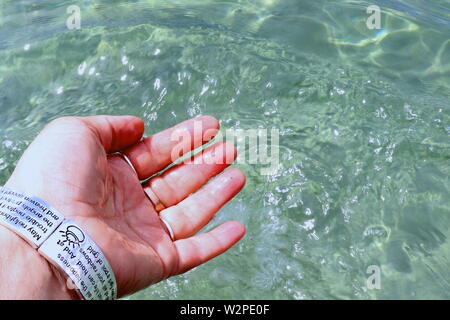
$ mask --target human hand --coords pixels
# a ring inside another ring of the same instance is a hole
[[[234,221],[227,222],[209,232],[196,235],[223,205],[239,192],[245,184],[245,176],[237,169],[230,169],[219,175],[231,162],[226,160],[215,163],[206,160],[222,155],[224,159],[236,159],[235,147],[226,143],[217,143],[196,157],[207,161],[182,163],[151,179],[149,184],[166,208],[159,213],[171,225],[176,241],[172,240],[153,205],[146,195],[136,173],[121,156],[113,153],[120,151],[128,156],[141,179],[149,177],[163,169],[172,162],[172,151],[180,142],[170,139],[175,129],[190,133],[192,140],[183,142],[185,151],[204,144],[203,135],[194,135],[194,122],[201,123],[202,131],[217,132],[219,128],[218,120],[208,116],[195,118],[158,133],[141,141],[144,130],[143,120],[128,116],[63,117],[51,123],[41,132],[24,153],[6,186],[43,199],[82,227],[100,247],[107,258],[116,276],[119,297],[130,294],[171,276],[185,272],[223,253],[243,237],[245,229],[241,223]],[[208,180],[217,175],[213,180],[202,187]]]

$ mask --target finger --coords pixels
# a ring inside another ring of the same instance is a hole
[[[189,237],[196,233],[207,224],[218,210],[241,190],[245,183],[245,176],[239,169],[230,169],[215,178],[198,191],[176,205],[161,211],[160,215],[171,227],[174,233],[175,239],[181,239]]]
[[[79,119],[85,123],[97,136],[107,153],[115,152],[133,145],[139,142],[144,132],[144,121],[134,116],[110,116],[102,115],[100,116],[80,117]]]
[[[198,154],[187,162],[183,163],[172,168],[162,174],[151,179],[144,187],[144,189],[150,187],[152,192],[156,195],[165,207],[169,207],[178,203],[194,192],[201,188],[208,180],[221,172],[227,167],[233,163],[236,158],[236,149],[231,143],[223,142],[218,142]]]
[[[229,221],[208,232],[186,239],[175,241],[175,245],[179,258],[179,265],[178,274],[183,273],[206,262],[228,250],[244,236],[246,231],[244,225],[236,221]]]
[[[217,134],[220,126],[218,120],[210,116],[201,116],[183,122],[173,127],[146,138],[140,143],[125,151],[125,153],[130,159],[139,175],[139,178],[144,179],[165,168],[179,157],[209,141]]]

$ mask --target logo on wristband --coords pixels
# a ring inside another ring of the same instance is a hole
[[[83,243],[85,239],[85,235],[84,234],[78,227],[74,226],[68,226],[66,230],[61,230],[60,233],[62,233],[64,238],[63,243],[68,243],[68,245],[72,245],[72,248],[75,248],[76,246],[80,247],[80,243]]]

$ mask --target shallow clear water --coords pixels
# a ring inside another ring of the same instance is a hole
[[[0,2],[0,136],[0,183],[5,182],[21,153],[46,122],[63,115],[132,114],[146,119],[147,135],[198,114],[211,114],[220,119],[224,128],[278,128],[280,132],[280,163],[278,173],[262,177],[259,165],[241,164],[248,177],[247,186],[239,196],[219,212],[212,224],[233,218],[244,222],[249,229],[246,238],[225,255],[184,275],[176,277],[136,294],[132,298],[204,299],[217,298],[245,299],[428,298],[449,299],[450,292],[450,1],[382,0],[375,1],[272,0],[216,1],[209,0],[79,1],[82,17],[80,30],[68,30],[66,9],[73,1],[44,1],[9,0]],[[378,4],[382,9],[382,30],[369,30],[366,26],[368,4]],[[381,266],[381,290],[369,290],[366,285],[369,265]]]

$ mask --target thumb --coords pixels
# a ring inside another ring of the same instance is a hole
[[[144,121],[134,116],[119,116],[99,115],[101,116],[80,117],[79,120],[83,121],[97,136],[107,153],[115,152],[131,146],[139,142],[143,135],[144,131]]]

